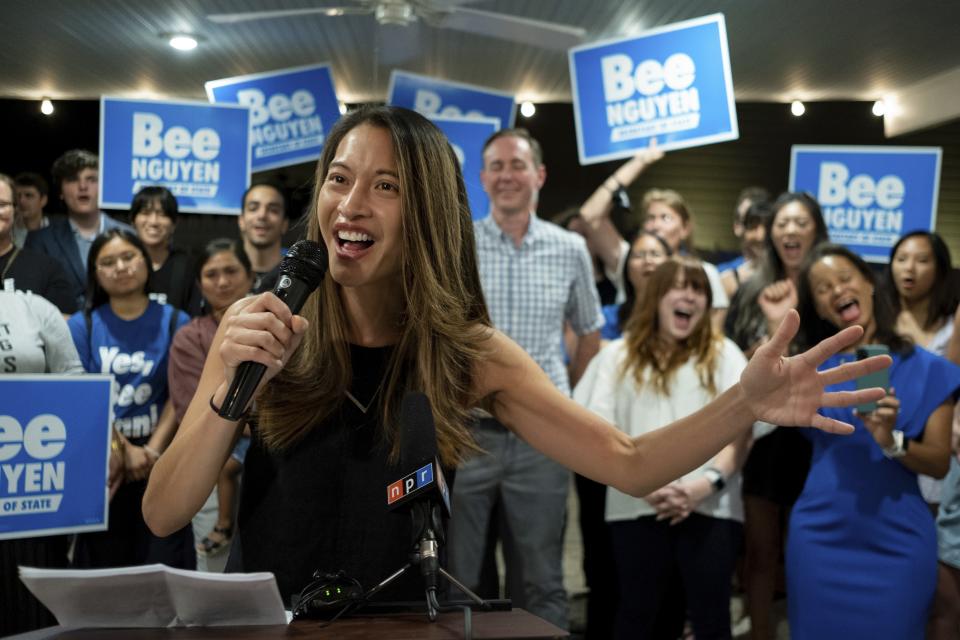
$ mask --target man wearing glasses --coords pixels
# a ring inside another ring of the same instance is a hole
[[[0,173],[0,290],[9,291],[29,291],[50,301],[64,314],[69,314],[76,310],[76,301],[66,274],[57,262],[49,260],[46,256],[38,252],[18,247],[14,240],[15,225],[17,214],[15,203],[15,188],[13,180]]]

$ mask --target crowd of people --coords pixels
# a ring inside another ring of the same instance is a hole
[[[383,486],[399,463],[399,406],[405,391],[424,391],[434,408],[440,460],[452,478],[452,509],[444,547],[451,573],[484,597],[496,597],[499,583],[488,579],[495,539],[501,540],[513,603],[565,629],[570,615],[563,583],[563,536],[572,469],[580,503],[588,597],[587,638],[730,638],[732,590],[745,592],[753,638],[773,638],[775,594],[786,590],[791,630],[798,636],[954,637],[960,628],[960,477],[955,410],[960,381],[960,312],[949,250],[935,232],[911,232],[897,241],[883,270],[829,241],[818,203],[807,194],[745,189],[734,206],[734,227],[743,255],[717,267],[695,254],[693,208],[673,188],[638,189],[645,169],[665,155],[653,145],[621,165],[560,226],[538,216],[538,198],[548,176],[541,146],[525,129],[501,130],[484,145],[481,181],[490,199],[490,216],[473,223],[457,158],[436,126],[410,111],[390,107],[358,109],[340,118],[322,151],[303,235],[327,247],[330,271],[298,316],[272,295],[290,219],[282,189],[258,182],[244,193],[236,238],[211,238],[195,256],[173,245],[178,199],[164,187],[146,187],[132,198],[127,225],[98,210],[98,157],[82,150],[66,152],[50,170],[66,216],[44,216],[51,190],[35,173],[0,178],[0,339],[12,344],[4,373],[110,373],[118,384],[109,461],[110,528],[102,532],[0,541],[3,634],[54,622],[16,581],[16,565],[98,567],[153,563],[195,569],[199,557],[228,554],[227,571],[272,571],[288,605],[317,571],[343,570],[368,589],[403,565],[411,548],[408,516],[383,510]],[[238,421],[217,415],[238,366],[248,360],[267,368],[255,401]],[[424,596],[419,575],[409,574],[377,596],[406,601]],[[856,389],[855,378],[888,366],[889,394]],[[856,358],[863,345],[882,345],[891,357]],[[191,524],[215,490],[216,514]],[[636,228],[616,224],[635,192],[638,209],[626,212]]]
[[[110,461],[108,530],[100,532],[0,541],[0,576],[4,595],[0,609],[0,635],[52,624],[56,621],[18,582],[16,566],[100,568],[161,562],[174,567],[192,569],[204,555],[223,553],[229,546],[244,447],[239,441],[234,457],[226,463],[216,493],[220,509],[209,529],[197,536],[186,526],[170,537],[152,535],[142,517],[141,502],[153,466],[172,439],[192,396],[216,325],[226,308],[238,299],[256,292],[255,276],[265,289],[275,282],[283,252],[281,239],[287,225],[282,189],[269,184],[254,184],[244,196],[238,239],[213,239],[198,257],[172,244],[178,213],[178,199],[164,187],[149,185],[133,196],[126,224],[98,210],[98,156],[83,150],[71,150],[59,157],[51,170],[66,216],[45,216],[50,191],[47,181],[39,174],[0,175],[0,270],[2,286],[0,312],[1,373],[112,373],[117,384]]]

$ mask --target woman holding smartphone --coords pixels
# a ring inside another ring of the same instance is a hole
[[[917,474],[942,478],[948,469],[953,406],[960,383],[960,367],[921,348],[896,332],[895,316],[885,296],[877,295],[873,272],[861,258],[842,246],[823,244],[813,250],[801,274],[798,293],[802,332],[798,339],[801,348],[836,330],[859,324],[864,330],[862,338],[848,351],[831,357],[821,366],[833,366],[856,359],[855,350],[868,345],[885,345],[894,359],[889,371],[890,394],[868,413],[850,408],[822,408],[820,414],[836,419],[849,419],[856,429],[849,438],[841,439],[806,431],[814,446],[809,476],[791,515],[787,547],[787,583],[791,635],[800,638],[923,638],[937,575],[937,541],[934,521],[918,489]],[[851,381],[832,386],[833,390],[853,390],[857,382]]]

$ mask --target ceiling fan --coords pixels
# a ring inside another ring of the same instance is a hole
[[[269,10],[222,14],[212,14],[205,16],[212,22],[224,24],[312,15],[331,17],[364,14],[372,14],[380,25],[409,26],[422,19],[424,23],[437,28],[445,28],[528,44],[549,49],[566,50],[582,42],[586,33],[584,28],[464,7],[460,4],[469,0],[353,0],[354,5],[328,6],[282,10]]]

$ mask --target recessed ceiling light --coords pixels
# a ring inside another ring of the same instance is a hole
[[[791,112],[793,115],[798,117],[803,115],[805,112],[805,105],[800,100],[794,100],[791,105]]]
[[[533,116],[536,112],[536,108],[533,102],[529,101],[524,101],[520,107],[520,112],[523,117],[529,118]]]
[[[185,34],[175,34],[169,37],[169,45],[174,48],[181,51],[189,51],[194,49],[197,47],[198,43],[197,39],[193,36]]]
[[[873,105],[872,112],[875,116],[880,117],[885,115],[886,111],[886,106],[884,100],[877,100]]]
[[[41,102],[40,110],[42,114],[49,116],[54,112],[54,106],[52,102],[49,98],[43,98]]]

